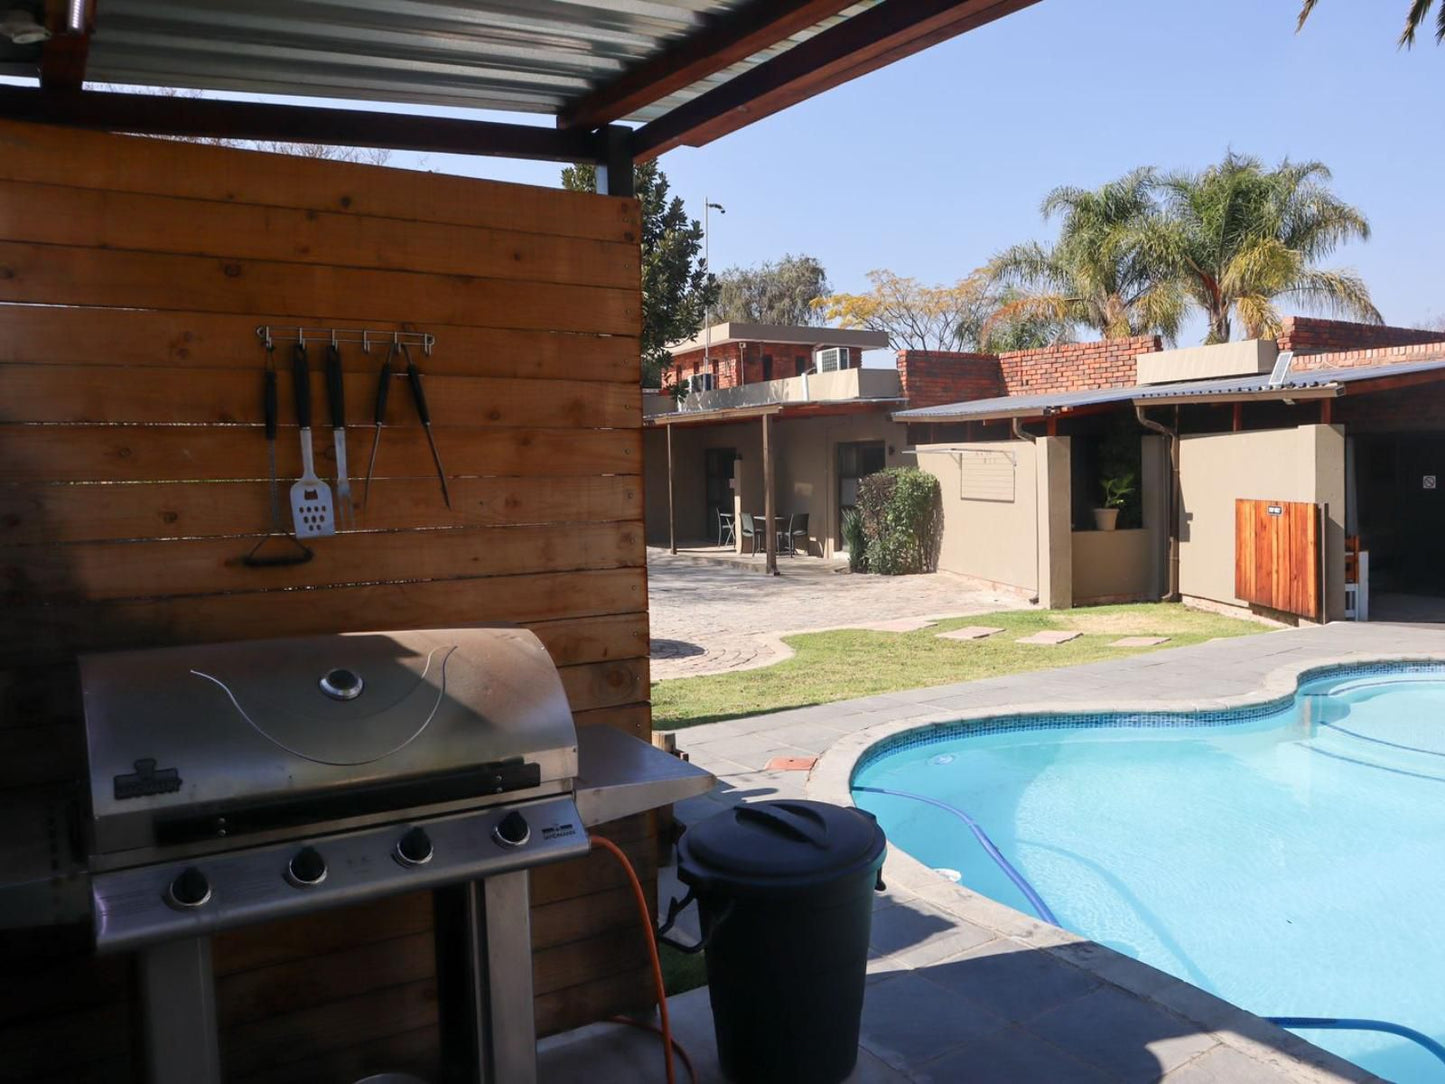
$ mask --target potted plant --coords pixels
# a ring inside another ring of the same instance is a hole
[[[1120,509],[1124,507],[1128,498],[1134,491],[1135,476],[1131,473],[1102,478],[1100,482],[1104,497],[1103,507],[1093,509],[1096,530],[1107,531],[1115,530]]]

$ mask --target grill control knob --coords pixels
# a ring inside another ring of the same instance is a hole
[[[211,888],[205,875],[196,867],[189,867],[180,873],[171,883],[167,892],[167,902],[175,907],[188,909],[198,907],[206,903],[211,895]]]
[[[530,828],[524,816],[519,811],[512,811],[502,818],[493,831],[492,837],[502,847],[513,848],[524,845],[530,837]]]
[[[433,855],[433,845],[426,831],[420,827],[414,827],[407,831],[396,844],[395,857],[403,866],[415,866],[424,864],[430,861]]]
[[[288,863],[286,879],[295,886],[304,887],[319,884],[327,876],[327,867],[324,857],[313,847],[307,846],[298,851]]]

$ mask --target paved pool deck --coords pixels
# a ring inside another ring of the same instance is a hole
[[[876,901],[858,1073],[858,1082],[1149,1082],[1165,1080],[1173,1084],[1368,1081],[1378,1079],[1281,1029],[1155,969],[953,885],[894,848],[883,871],[889,887]],[[1382,658],[1445,658],[1445,627],[1437,625],[1340,624],[1276,631],[1082,666],[897,693],[678,730],[678,746],[720,779],[715,791],[677,806],[678,818],[689,824],[740,801],[803,796],[846,804],[851,764],[862,751],[886,733],[931,722],[1033,710],[1088,711],[1115,708],[1220,708],[1286,695],[1300,671],[1335,662]],[[543,1080],[566,1081],[582,1066],[592,1082],[661,1080],[661,1052],[654,1036],[600,1024],[543,1044]],[[719,1081],[706,990],[699,990],[671,1000],[677,1029],[705,1082]],[[812,771],[766,771],[768,761],[781,756],[820,758]]]

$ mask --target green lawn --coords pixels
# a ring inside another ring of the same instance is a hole
[[[928,629],[902,634],[847,629],[786,637],[796,656],[768,668],[652,683],[653,721],[656,728],[668,730],[733,718],[884,693],[1115,658],[1160,648],[1133,649],[1108,647],[1110,641],[1126,635],[1170,636],[1165,648],[1185,646],[1220,637],[1266,632],[1262,624],[1192,610],[1176,604],[1134,604],[1059,611],[1010,611],[943,621]],[[1076,629],[1085,635],[1062,646],[1018,645],[1014,639],[1045,629]],[[1003,627],[1004,631],[982,641],[938,640],[937,633],[968,625]]]

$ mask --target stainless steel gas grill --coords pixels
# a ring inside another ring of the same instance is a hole
[[[419,889],[436,890],[438,980],[444,1052],[457,1079],[526,1082],[536,1076],[527,869],[584,854],[590,843],[578,805],[579,743],[559,676],[541,643],[527,630],[493,627],[355,634],[111,653],[81,659],[90,784],[90,882],[97,951],[137,950],[140,954],[151,1078],[159,1084],[200,1084],[221,1079],[208,937],[215,931]],[[618,732],[592,735],[585,798],[599,818],[637,812],[705,789],[711,778]]]

